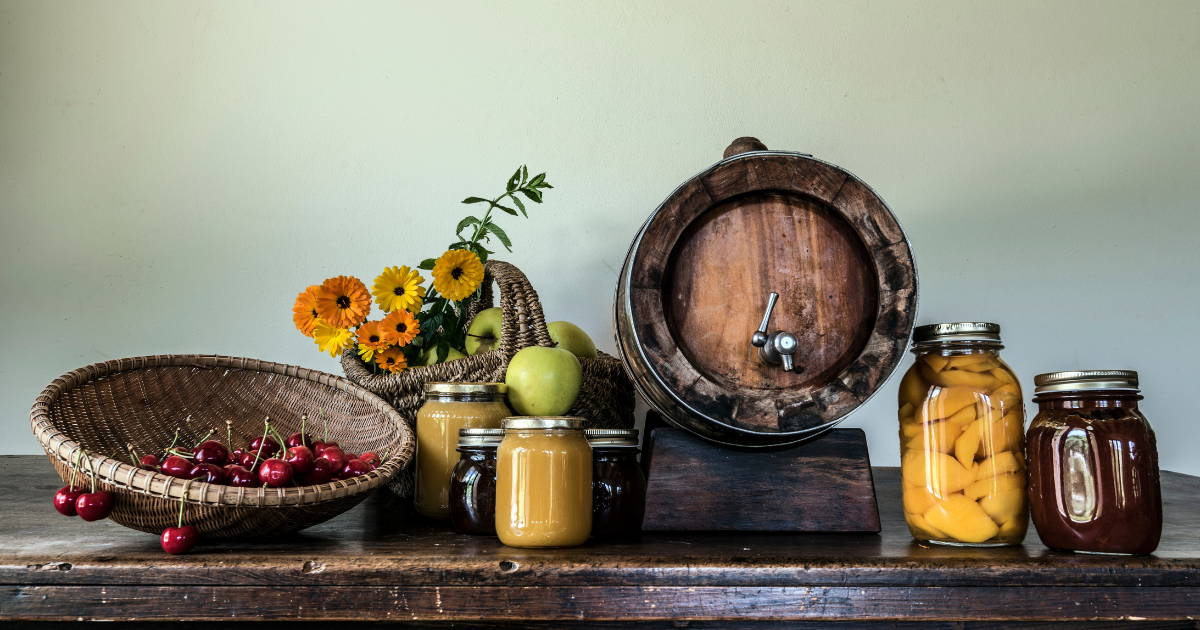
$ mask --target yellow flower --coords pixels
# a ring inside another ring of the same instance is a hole
[[[311,285],[301,293],[298,296],[293,307],[293,318],[296,328],[306,336],[313,337],[313,329],[319,317],[315,304],[320,285]]]
[[[357,329],[358,354],[366,361],[372,360],[374,353],[384,350],[388,345],[387,341],[385,340],[380,321],[368,321]]]
[[[318,320],[314,327],[314,339],[320,350],[329,353],[332,358],[338,356],[342,350],[353,346],[354,334],[348,329],[334,326],[323,320]]]
[[[451,301],[460,301],[474,292],[482,282],[484,274],[484,267],[475,253],[465,250],[450,250],[437,259],[432,271],[434,287],[437,291]]]
[[[339,328],[350,328],[356,326],[365,320],[370,310],[371,299],[364,284],[355,277],[340,276],[326,280],[317,292],[316,307],[321,319]]]
[[[390,372],[397,373],[403,370],[407,367],[407,361],[399,347],[393,346],[381,352],[377,353],[375,359],[377,364],[382,368],[386,369]]]
[[[376,278],[371,292],[375,297],[376,304],[385,312],[406,309],[415,313],[420,311],[426,291],[425,287],[419,286],[425,281],[416,270],[410,270],[408,266],[394,267],[385,268],[382,274]]]
[[[411,342],[421,330],[419,324],[410,312],[406,310],[399,310],[391,313],[381,321],[381,328],[384,339],[388,344],[400,347],[404,346]]]

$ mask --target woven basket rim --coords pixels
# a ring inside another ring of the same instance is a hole
[[[387,482],[410,462],[415,452],[415,437],[401,415],[383,399],[366,388],[346,378],[303,367],[248,358],[219,355],[177,354],[132,357],[96,363],[73,370],[55,379],[39,394],[30,412],[30,421],[36,437],[48,456],[70,467],[81,450],[89,465],[81,461],[80,470],[85,471],[94,466],[97,480],[125,491],[175,501],[181,500],[188,481],[136,467],[122,461],[91,453],[55,427],[50,416],[50,409],[63,393],[101,377],[142,369],[165,367],[225,368],[273,373],[309,381],[339,390],[370,404],[398,428],[398,438],[388,447],[397,451],[377,469],[366,474],[315,486],[268,488],[240,488],[216,484],[191,482],[186,503],[215,507],[286,507],[320,504],[371,491]]]

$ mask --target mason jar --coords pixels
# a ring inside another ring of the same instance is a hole
[[[638,431],[634,429],[598,429],[584,431],[593,452],[593,506],[592,535],[598,538],[619,538],[639,535],[644,516],[647,486],[645,476],[637,459],[639,452]]]
[[[453,470],[450,482],[450,517],[452,526],[459,533],[478,535],[495,535],[495,504],[497,449],[504,435],[503,429],[477,429],[467,428],[459,430],[458,451],[461,457]]]
[[[899,411],[904,513],[911,533],[919,541],[960,546],[996,546],[1020,544],[1026,535],[1028,520],[1022,388],[1012,370],[998,355],[1002,347],[998,324],[973,322],[925,325],[915,328],[913,352],[917,359],[900,382]]]
[[[1029,459],[1029,494],[1033,522],[1043,543],[1050,548],[1095,553],[1126,554],[1151,554],[1159,544],[1163,521],[1156,436],[1137,404],[1141,399],[1137,372],[1122,370],[1053,372],[1035,376],[1035,400],[1040,410],[1028,429],[1027,444]]]
[[[512,415],[505,402],[507,387],[504,383],[441,382],[424,385],[425,402],[418,411],[416,425],[416,461],[414,507],[424,516],[441,520],[450,519],[450,499],[449,488],[452,471],[459,459],[457,450],[459,430],[465,428],[500,428],[502,419]]]
[[[569,417],[512,417],[502,421],[505,434],[497,453],[496,533],[503,544],[515,547],[569,547],[583,544],[589,536],[592,525],[592,452],[584,433],[582,419]]]

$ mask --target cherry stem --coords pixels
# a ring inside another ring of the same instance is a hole
[[[231,449],[233,448],[232,431],[232,421],[227,419],[226,421],[227,429],[227,443]]]
[[[89,465],[90,472],[89,475],[91,479],[91,489],[92,493],[96,493],[95,465],[90,456],[88,456],[87,461]]]
[[[323,412],[323,408],[319,408],[319,412],[322,418],[324,425],[324,441],[328,442],[329,438],[328,425],[327,419]]]
[[[274,426],[270,428],[271,433],[279,442],[281,449],[286,449],[286,441]]]
[[[192,448],[196,448],[214,434],[216,433],[216,428],[212,429],[199,440],[196,442]]]
[[[131,444],[127,444],[127,448],[131,458],[131,463],[135,468],[140,467],[140,460],[133,445]]]
[[[167,447],[166,452],[170,452],[177,442],[179,437],[180,428],[178,426],[176,429],[175,436],[170,445]]]
[[[257,467],[261,454],[262,447],[260,442],[260,447],[255,452],[255,459],[252,465],[251,469],[252,471]],[[269,429],[269,417],[266,417],[264,424],[264,431],[263,438],[266,439],[266,434]]]
[[[79,473],[80,460],[83,453],[82,449],[76,451],[73,468],[73,472],[70,484],[70,487],[73,491],[75,487],[75,482]]]
[[[307,413],[302,414],[301,437],[302,445],[307,447],[306,438],[306,431]]]
[[[380,463],[382,466],[382,463],[386,461],[389,453],[390,453],[391,447],[384,452],[380,459]]]
[[[193,479],[188,479],[185,483],[182,494],[181,499],[181,503],[177,527],[182,528],[182,519],[183,515],[184,507],[187,497],[190,484],[195,480]]]
[[[197,433],[191,425],[189,421],[192,417],[190,413],[184,420],[184,423],[187,427],[192,436],[193,440],[196,437]]]

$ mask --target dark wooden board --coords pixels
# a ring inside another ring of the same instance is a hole
[[[679,429],[659,428],[650,433],[645,451],[651,453],[644,530],[695,531],[828,532],[880,532],[880,524],[865,434],[861,429],[836,429],[807,444],[782,452],[742,452],[715,446]]]
[[[604,619],[704,618],[692,623],[819,619],[823,615],[868,620],[1117,619],[1123,617],[1183,620],[1200,612],[1196,591],[1200,581],[1200,478],[1164,472],[1164,536],[1156,555],[1141,557],[1085,556],[1045,549],[1032,532],[1023,546],[998,549],[925,548],[912,541],[902,519],[899,472],[893,468],[873,469],[882,527],[879,535],[846,534],[646,533],[637,541],[594,543],[565,550],[523,550],[504,547],[495,540],[454,534],[441,525],[416,516],[409,503],[380,492],[344,515],[306,531],[258,542],[214,542],[200,545],[190,556],[167,557],[155,538],[108,522],[87,523],[55,513],[50,498],[60,483],[45,457],[0,457],[0,619],[114,618],[126,607],[144,619],[202,618],[397,619],[397,611],[429,621],[560,620],[544,627],[565,627],[571,618],[594,625]],[[753,627],[727,624],[692,627]]]

